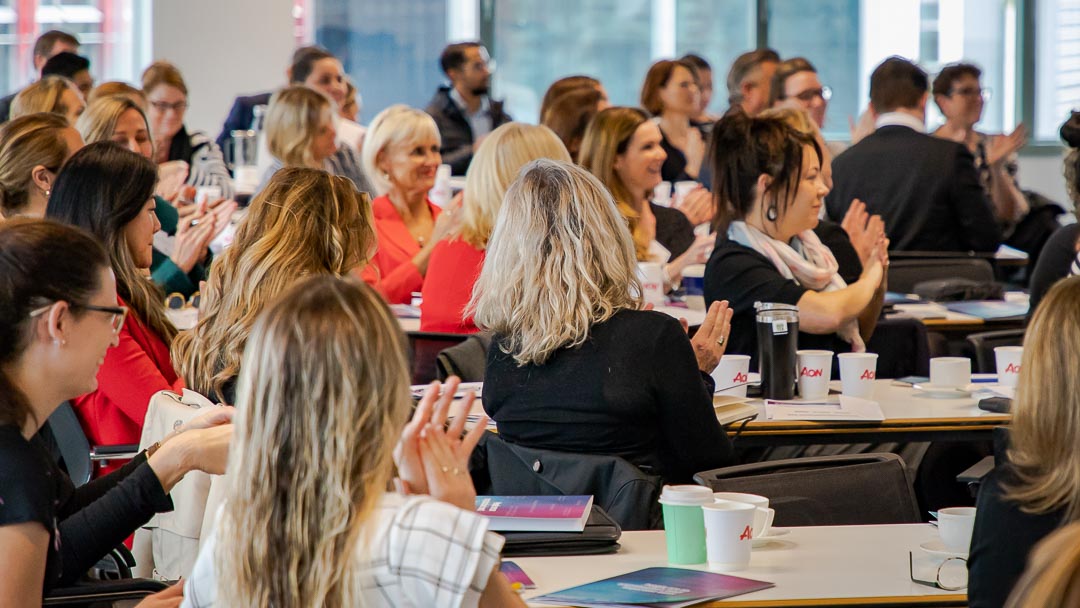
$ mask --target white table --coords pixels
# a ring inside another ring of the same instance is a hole
[[[909,576],[909,551],[920,553],[919,543],[937,538],[936,529],[926,524],[908,525],[844,526],[789,528],[790,533],[753,550],[750,567],[746,570],[729,574],[774,583],[776,587],[716,602],[717,606],[755,606],[873,604],[904,605],[966,605],[966,593],[946,591],[912,582]],[[537,589],[525,592],[525,599],[648,567],[667,566],[665,540],[663,531],[623,532],[620,551],[613,555],[530,558],[506,558],[518,563],[537,585]],[[703,570],[708,568],[704,564],[697,566],[677,566]]]
[[[976,399],[971,397],[956,399],[934,399],[920,396],[909,386],[894,386],[891,380],[876,380],[872,399],[878,401],[885,416],[885,421],[872,423],[854,422],[769,421],[764,418],[764,403],[759,400],[752,402],[758,409],[758,418],[746,424],[741,433],[740,445],[786,445],[802,443],[905,441],[988,438],[993,428],[1010,423],[1011,416],[979,410]],[[829,385],[837,391],[841,388],[839,381],[834,381]]]

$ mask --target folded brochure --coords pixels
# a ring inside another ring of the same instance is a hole
[[[731,597],[773,587],[773,583],[720,574],[704,571],[664,567],[648,568],[530,599],[534,603],[610,608],[623,607],[634,607],[678,608],[704,602]]]
[[[766,419],[772,421],[883,421],[885,417],[878,402],[844,395],[840,395],[838,399],[833,397],[817,401],[805,401],[799,400],[787,401],[765,400]]]

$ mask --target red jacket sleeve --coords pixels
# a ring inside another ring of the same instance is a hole
[[[178,378],[171,382],[142,346],[132,335],[129,328],[130,318],[120,332],[118,345],[108,350],[104,362],[97,375],[99,392],[128,418],[141,428],[144,420],[151,397],[160,390],[180,390],[183,386],[183,381]],[[170,377],[176,376],[168,369]]]
[[[411,293],[420,291],[423,285],[424,278],[414,264],[410,261],[400,264],[392,271],[382,276],[374,261],[363,269],[361,274],[364,281],[373,287],[391,304],[411,304]]]

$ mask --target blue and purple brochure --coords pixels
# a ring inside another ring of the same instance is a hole
[[[1025,302],[1016,302],[992,300],[981,300],[979,301],[969,301],[949,302],[944,304],[947,309],[953,312],[966,314],[986,320],[1014,318],[1024,317],[1029,312],[1029,304]]]
[[[663,567],[653,567],[533,598],[530,602],[603,608],[679,608],[703,602],[731,597],[773,587],[773,583],[697,570]]]
[[[519,584],[521,589],[528,590],[537,588],[534,582],[519,565],[512,561],[503,561],[500,565],[500,571],[509,581],[512,585]]]

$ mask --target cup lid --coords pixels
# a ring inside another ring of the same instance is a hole
[[[664,485],[660,498],[661,504],[678,505],[688,505],[692,506],[712,503],[714,499],[712,489],[703,486],[691,485]]]

